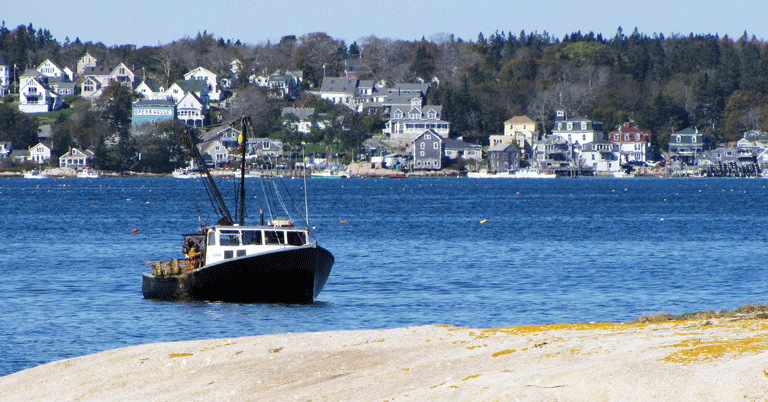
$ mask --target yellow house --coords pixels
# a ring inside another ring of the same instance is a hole
[[[504,135],[490,135],[489,140],[491,146],[502,144],[516,143],[520,149],[525,151],[528,155],[534,141],[538,140],[538,133],[536,130],[536,124],[533,120],[526,116],[516,116],[504,122]]]

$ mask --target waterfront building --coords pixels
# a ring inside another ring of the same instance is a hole
[[[633,122],[629,121],[608,134],[608,140],[618,145],[623,163],[634,162],[632,161],[644,162],[648,160],[651,152],[651,132],[648,130],[642,130],[634,126]]]
[[[515,143],[505,143],[501,142],[488,148],[486,152],[488,156],[489,166],[489,172],[493,173],[513,171],[520,168],[521,152]]]
[[[423,132],[413,140],[413,159],[414,163],[413,168],[416,170],[442,170],[444,150],[444,138],[438,134],[435,130],[430,129]]]
[[[707,149],[708,138],[704,132],[700,132],[697,127],[690,127],[671,134],[668,145],[670,154],[676,160],[687,165],[694,165],[698,156]]]
[[[172,100],[156,99],[143,99],[133,103],[132,108],[132,124],[135,125],[145,123],[153,123],[176,118],[176,105]]]

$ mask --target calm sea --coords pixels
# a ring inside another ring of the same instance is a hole
[[[768,303],[768,179],[492,179],[441,178],[309,180],[310,221],[321,244],[335,255],[336,263],[319,301],[307,306],[148,301],[141,297],[141,274],[149,267],[141,261],[180,257],[181,233],[195,232],[201,222],[213,223],[200,181],[157,178],[27,180],[0,179],[0,227],[4,244],[0,252],[0,376],[48,362],[141,343],[290,332],[386,328],[438,323],[476,327],[494,327],[531,324],[630,320],[646,313],[733,309],[746,302]],[[256,204],[263,202],[261,184],[250,181],[249,215],[257,219]],[[303,197],[303,180],[284,180],[298,203]],[[234,186],[224,181],[222,189],[227,196]]]

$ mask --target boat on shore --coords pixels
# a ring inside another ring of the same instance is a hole
[[[233,218],[212,177],[204,163],[200,163],[204,183],[213,207],[220,217],[215,225],[201,225],[200,232],[182,235],[185,258],[162,261],[145,261],[151,264],[151,272],[142,274],[142,291],[145,298],[165,300],[200,300],[233,302],[294,303],[311,304],[322,290],[329,276],[334,260],[333,254],[317,244],[304,215],[303,226],[297,226],[286,210],[287,217],[276,216],[277,205],[288,205],[281,198],[276,182],[269,178],[261,178],[265,194],[273,194],[277,199],[268,204],[269,219],[265,224],[263,207],[259,205],[260,217],[258,225],[245,225],[245,168],[243,155],[240,182],[239,200],[235,200],[239,210]],[[190,131],[184,133],[185,142],[195,160],[203,162]],[[248,128],[252,130],[249,118],[241,118],[243,139]]]

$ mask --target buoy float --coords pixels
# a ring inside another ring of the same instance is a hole
[[[487,221],[487,219],[484,219],[480,221],[481,224],[485,224]]]
[[[137,228],[133,228],[131,231],[131,233],[138,233],[139,230]]]
[[[346,220],[341,220],[340,223],[342,224],[346,224],[347,223]]]

